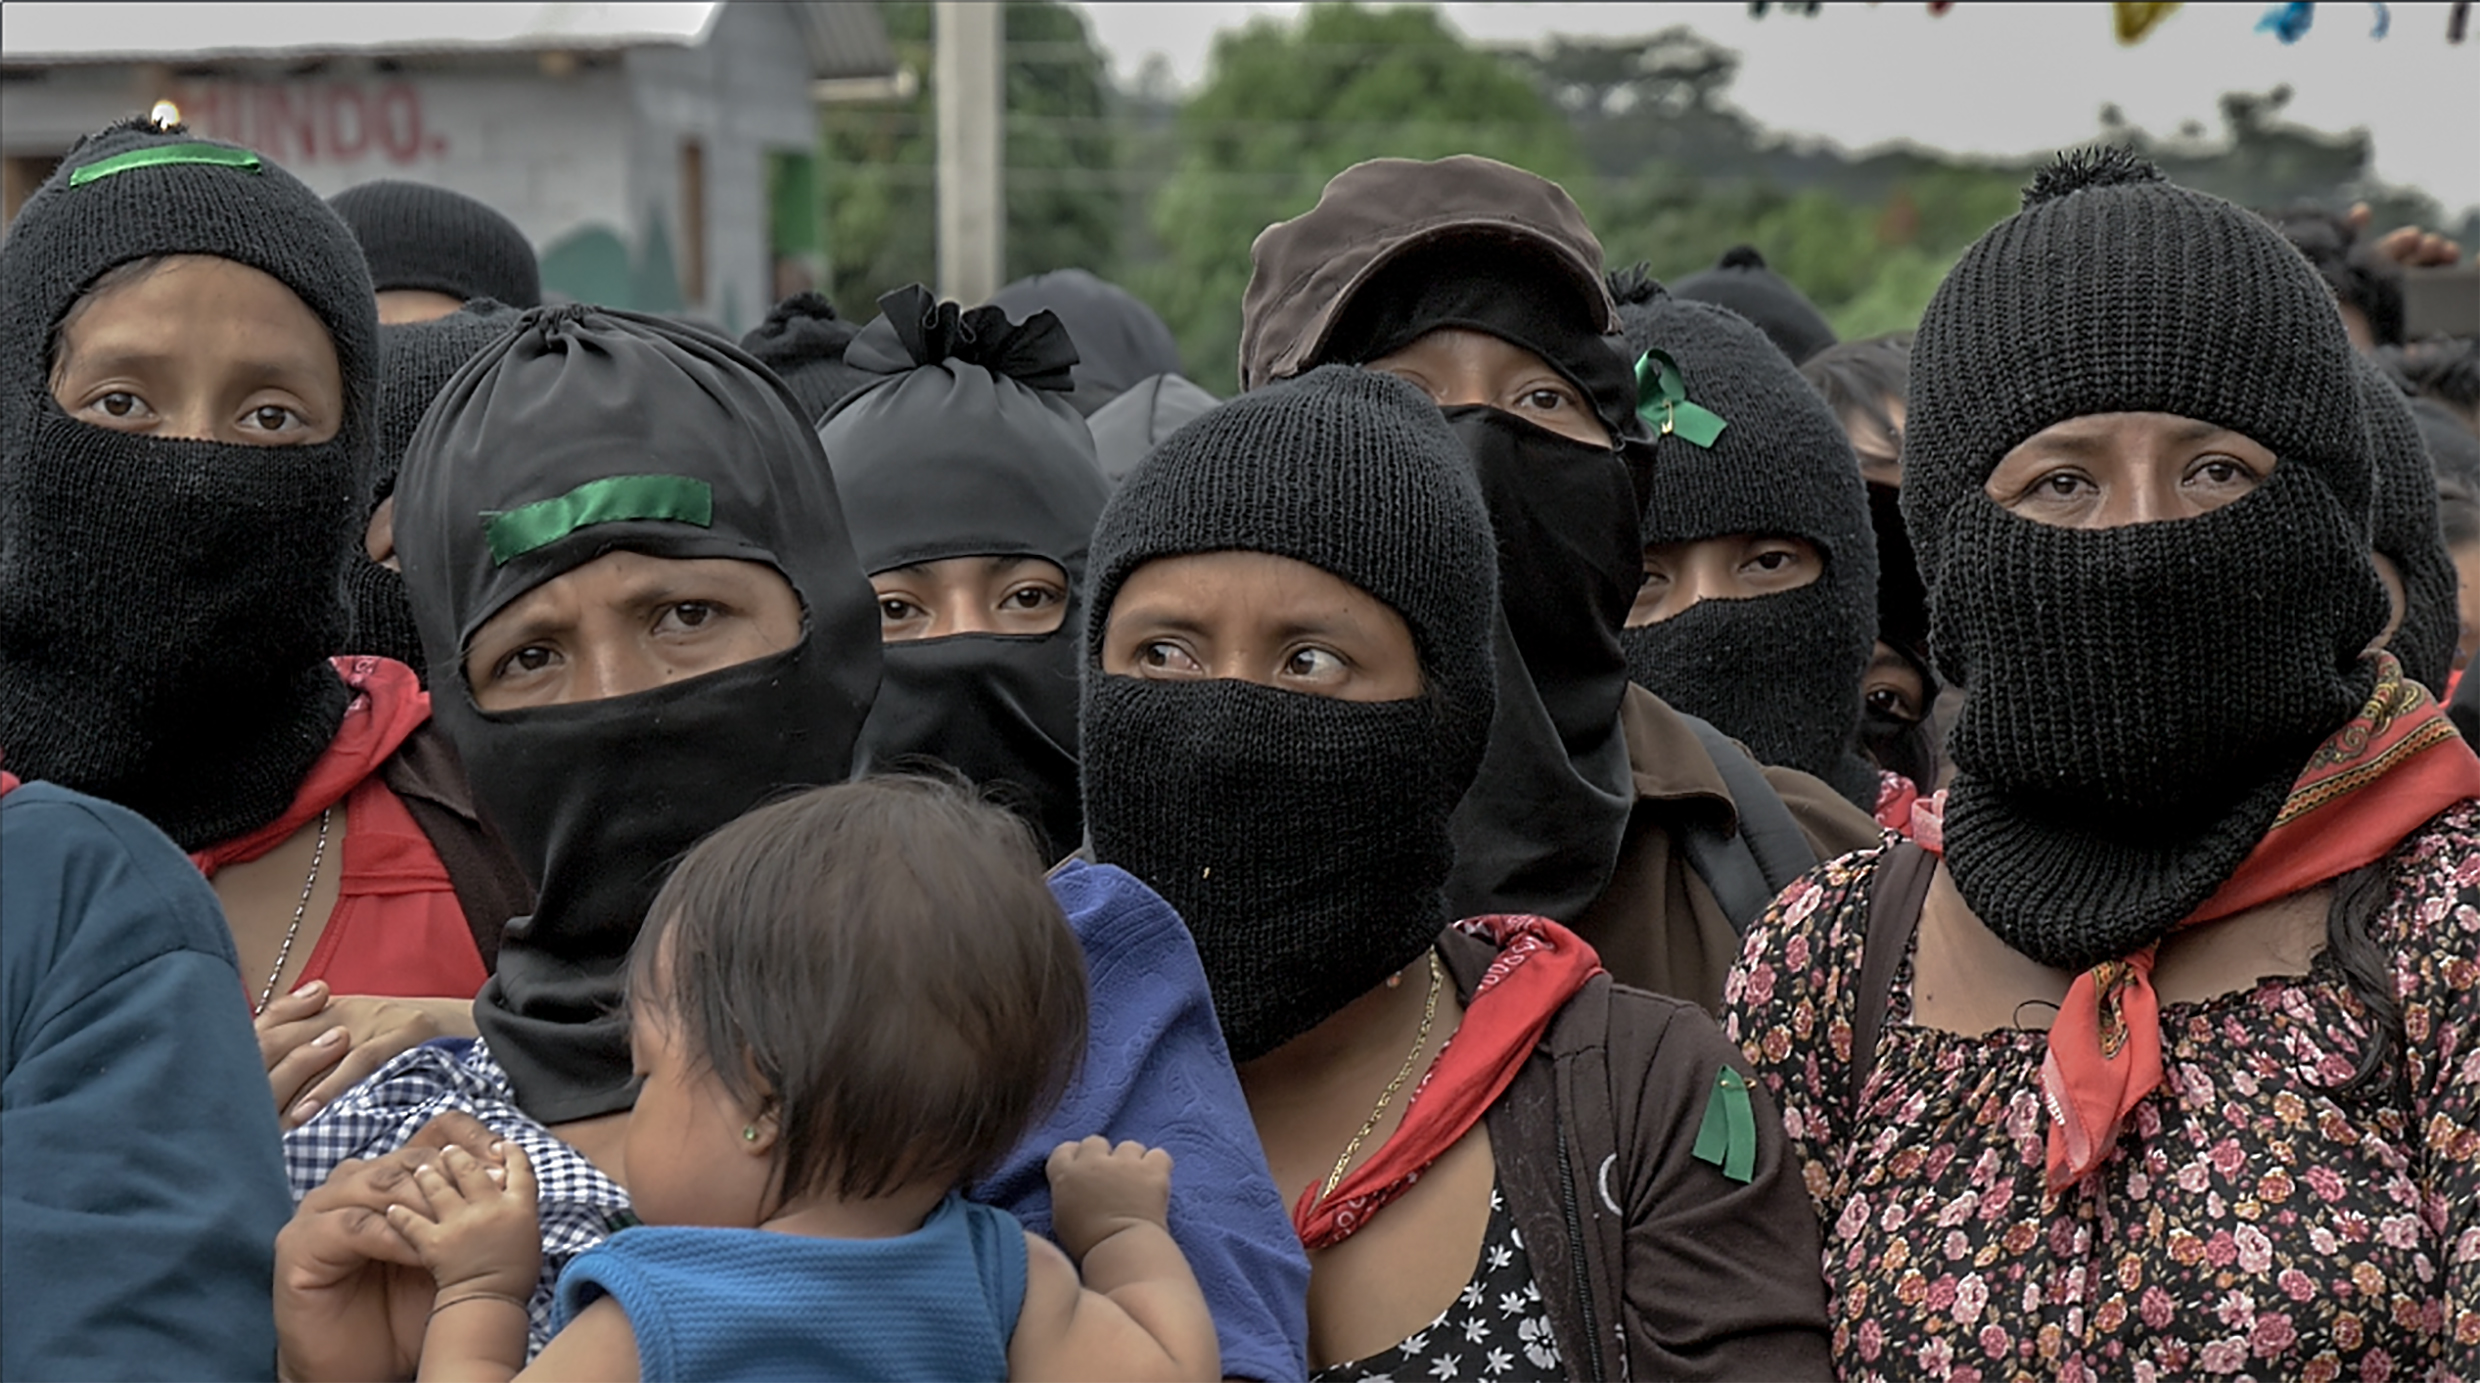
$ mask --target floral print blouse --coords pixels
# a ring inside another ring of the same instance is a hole
[[[2045,1124],[2038,1098],[2045,1034],[2011,1029],[1972,1038],[1910,1024],[1911,960],[1897,972],[1874,1066],[1853,1110],[1848,1077],[1856,991],[1879,850],[1832,860],[1789,889],[1751,932],[1725,990],[1725,1024],[1773,1095],[1822,1221],[1836,1363],[1844,1379],[2137,1379],[2226,1376],[2313,1380],[2480,1379],[2480,804],[2465,803],[2435,818],[2388,858],[2391,890],[2374,930],[2390,956],[2408,1044],[2389,1069],[2359,1091],[2341,1094],[2374,1027],[2329,955],[2320,951],[2306,976],[2266,978],[2242,992],[2161,1007],[2165,1083],[2132,1111],[2114,1155],[2096,1173],[2056,1196],[2043,1189]]]

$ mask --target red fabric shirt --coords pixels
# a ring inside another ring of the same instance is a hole
[[[384,657],[350,656],[331,660],[355,694],[330,748],[313,766],[285,814],[254,832],[192,854],[191,859],[210,879],[225,866],[263,857],[330,807],[343,806],[339,897],[295,985],[323,978],[337,994],[472,998],[487,976],[445,866],[400,799],[380,779],[379,768],[430,715],[430,699],[409,667]]]

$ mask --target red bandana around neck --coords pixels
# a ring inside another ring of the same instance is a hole
[[[1293,1223],[1305,1249],[1313,1252],[1343,1241],[1419,1180],[1424,1171],[1469,1131],[1509,1086],[1561,1007],[1603,968],[1590,945],[1557,922],[1539,916],[1489,915],[1458,921],[1455,928],[1496,944],[1501,950],[1477,984],[1460,1022],[1406,1103],[1401,1123],[1380,1149],[1320,1200],[1318,1183],[1308,1186],[1294,1208]]]
[[[2294,894],[2380,860],[2427,821],[2458,802],[2480,797],[2480,762],[2443,710],[2420,685],[2403,677],[2393,654],[2378,653],[2378,684],[2361,711],[2313,753],[2270,829],[2222,886],[2173,930],[2222,919]],[[2126,1114],[2163,1081],[2159,1003],[2150,981],[2158,943],[2077,975],[2051,1028],[2041,1077],[2043,1107],[2048,1116],[2045,1184],[2054,1193],[2080,1181],[2112,1155]]]

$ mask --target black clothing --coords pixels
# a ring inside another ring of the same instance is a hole
[[[1640,527],[1645,548],[1748,535],[1796,537],[1816,550],[1823,570],[1807,585],[1755,597],[1704,600],[1666,620],[1622,631],[1631,678],[1680,711],[1704,719],[1747,746],[1760,762],[1797,768],[1826,781],[1862,810],[1874,810],[1880,786],[1876,769],[1858,753],[1863,679],[1875,645],[1878,557],[1865,491],[1850,444],[1836,417],[1786,357],[1758,329],[1723,307],[1678,299],[1655,289],[1622,295],[1625,338],[1650,376],[1666,355],[1689,402],[1719,415],[1725,425],[1702,446],[1687,430],[1669,429],[1633,447],[1649,455],[1653,480]]]
[[[1066,399],[1080,416],[1090,416],[1142,380],[1183,369],[1176,339],[1159,314],[1129,292],[1080,268],[1068,268],[1021,278],[996,292],[988,304],[1021,321],[1048,310],[1063,323],[1079,357],[1072,371],[1074,384]]]
[[[371,489],[362,513],[365,530],[369,514],[393,492],[406,448],[430,403],[465,362],[514,324],[518,311],[491,299],[476,299],[448,316],[422,322],[384,325],[379,328],[380,373],[378,440]],[[358,530],[346,577],[353,616],[341,653],[377,654],[405,663],[428,685],[426,662],[400,572],[370,560]]]
[[[862,771],[879,770],[920,754],[941,760],[999,794],[1039,829],[1053,858],[1075,848],[1082,837],[1076,730],[1087,544],[1109,494],[1086,425],[1056,386],[1074,351],[1056,317],[1045,312],[1013,325],[994,307],[941,317],[939,305],[917,286],[882,299],[887,312],[857,338],[847,358],[874,382],[843,401],[819,428],[862,568],[870,573],[959,557],[1036,556],[1061,568],[1069,586],[1059,628],[1045,635],[964,634],[886,644],[884,678],[858,746]],[[900,335],[891,319],[928,314],[951,328]]]
[[[1086,818],[1096,859],[1129,868],[1171,902],[1193,931],[1234,1059],[1247,1060],[1298,1036],[1417,957],[1450,916],[1442,891],[1453,855],[1450,816],[1472,782],[1490,727],[1493,698],[1488,626],[1496,610],[1486,513],[1457,442],[1426,395],[1388,376],[1331,366],[1246,395],[1199,418],[1156,449],[1112,499],[1094,536],[1083,722]],[[1424,689],[1412,699],[1364,703],[1232,680],[1184,681],[1103,673],[1101,653],[1111,605],[1124,580],[1150,560],[1234,549],[1291,558],[1349,582],[1402,617],[1420,661]]]
[[[603,308],[535,309],[455,375],[414,438],[399,487],[397,530],[405,577],[433,669],[435,712],[467,765],[476,797],[538,889],[534,913],[508,926],[495,975],[476,1000],[476,1020],[530,1115],[552,1124],[628,1108],[636,1093],[620,999],[628,950],[667,868],[699,838],[782,790],[842,780],[880,675],[875,612],[814,434],[780,381],[736,347],[659,319]],[[803,603],[807,627],[792,648],[644,691],[595,701],[488,712],[475,705],[462,654],[475,631],[510,601],[617,548],[677,559],[731,558],[774,566]]]
[[[485,203],[443,187],[401,180],[380,180],[355,186],[331,198],[330,204],[352,230],[365,252],[374,290],[422,290],[443,293],[462,301],[485,297],[521,309],[541,304],[539,265],[530,241],[510,219]]]
[[[1830,324],[1798,289],[1769,268],[1756,248],[1742,244],[1724,252],[1713,268],[1684,276],[1670,286],[1673,297],[1719,305],[1756,325],[1796,367],[1837,342],[1837,336]]]
[[[1902,505],[1931,592],[1932,642],[1942,672],[1971,689],[1949,743],[1958,768],[1944,817],[1946,861],[1965,900],[1997,936],[2042,963],[2072,970],[2126,955],[2163,934],[2215,890],[2264,835],[2311,750],[2362,706],[2374,674],[2360,653],[2382,628],[2387,604],[2368,556],[2372,467],[2351,349],[2322,283],[2275,230],[2247,211],[2171,184],[2135,155],[2109,150],[2063,159],[2028,189],[2025,209],[1970,247],[1932,299],[1915,344]],[[2054,527],[2009,512],[1982,489],[1999,457],[2057,421],[2112,412],[2160,412],[2228,427],[2270,448],[2278,462],[2253,492],[2198,517],[2097,530]]]
[[[1139,381],[1087,418],[1099,464],[1107,479],[1115,485],[1122,481],[1154,447],[1192,419],[1213,408],[1221,400],[1179,374],[1162,374]]]
[[[1477,477],[1496,541],[1500,612],[1492,621],[1497,708],[1478,780],[1455,816],[1456,866],[1447,893],[1456,916],[1519,911],[1573,921],[1611,877],[1632,798],[1618,711],[1627,676],[1617,637],[1641,576],[1641,555],[1629,517],[1643,498],[1642,476],[1613,449],[1567,438],[1494,406],[1465,405],[1443,409]],[[1591,330],[1607,292],[1592,299],[1570,291],[1560,250],[1474,234],[1443,236],[1403,252],[1369,276],[1337,313],[1316,358],[1364,365],[1448,326],[1483,332],[1535,353],[1572,384],[1614,439],[1644,437],[1631,373],[1610,339]]]
[[[2417,420],[2403,391],[2383,369],[2365,356],[2355,355],[2377,482],[2372,518],[2373,549],[2392,560],[2403,581],[2406,598],[2402,621],[2386,645],[2400,659],[2405,675],[2444,699],[2461,631],[2457,573],[2440,530],[2436,473]]]
[[[878,382],[878,376],[845,363],[845,353],[863,325],[840,318],[834,305],[821,294],[806,292],[783,300],[762,322],[741,339],[741,348],[773,370],[798,400],[803,417],[816,424],[849,394]]]
[[[132,120],[83,139],[21,210],[0,253],[6,305],[0,361],[0,737],[11,771],[99,795],[141,812],[191,851],[243,834],[280,816],[339,726],[349,695],[328,662],[347,626],[344,575],[373,458],[376,311],[361,252],[345,225],[296,178],[250,151]],[[343,416],[329,441],[273,448],[114,431],[70,417],[50,395],[50,375],[64,320],[101,275],[130,262],[184,254],[228,259],[269,274],[294,293],[329,332],[343,383]]]
[[[1631,485],[1617,453],[1559,436],[1496,408],[1478,404],[1445,410],[1479,481],[1497,541],[1500,608],[1493,621],[1497,708],[1479,778],[1456,812],[1457,863],[1448,894],[1456,916],[1531,912],[1570,922],[1581,915],[1612,877],[1634,799],[1619,709],[1629,679],[1618,636],[1642,573]]]

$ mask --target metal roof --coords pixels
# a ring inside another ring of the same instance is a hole
[[[0,8],[0,66],[19,68],[133,62],[203,65],[225,60],[547,51],[614,51],[643,46],[698,46],[710,36],[723,3],[372,3],[338,4],[59,3],[13,0]],[[884,76],[897,66],[875,3],[802,3],[794,5],[817,78]],[[781,0],[735,0],[739,3],[777,3]]]

